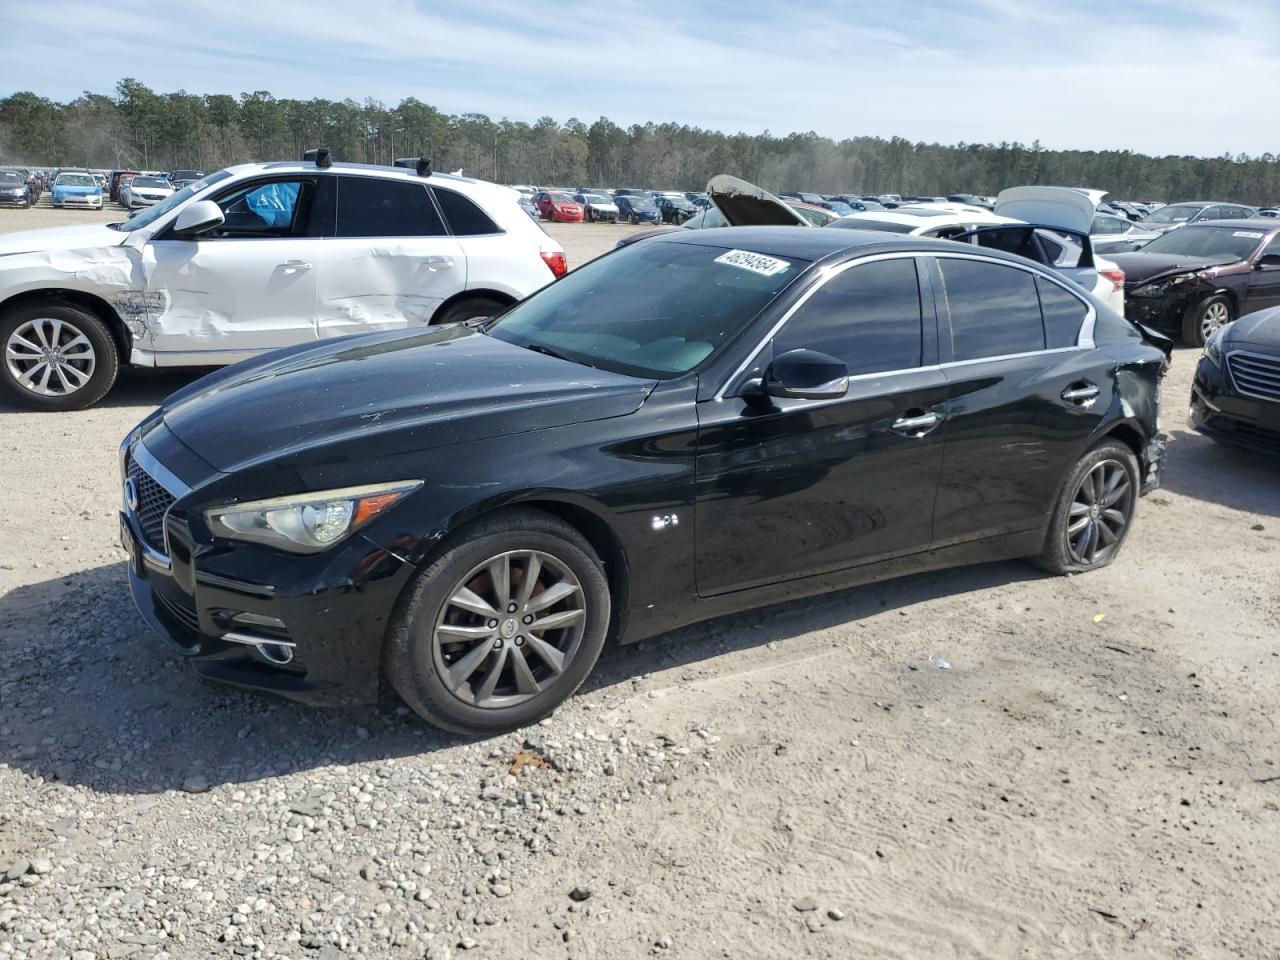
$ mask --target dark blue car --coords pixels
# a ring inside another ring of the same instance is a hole
[[[636,224],[649,222],[656,223],[661,223],[661,214],[655,204],[647,198],[635,196],[615,196],[615,202],[619,211],[619,220]]]

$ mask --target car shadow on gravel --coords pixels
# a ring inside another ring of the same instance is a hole
[[[201,681],[185,661],[152,636],[132,606],[122,562],[14,589],[0,600],[0,762],[42,779],[124,796],[258,781],[293,772],[424,754],[474,741],[438,731],[411,715],[394,695],[385,693],[376,707],[357,716],[218,687]],[[944,595],[977,591],[1040,575],[1024,564],[999,563],[913,576],[717,619],[624,648],[609,647],[586,686],[587,691],[607,689],[653,672],[697,664],[730,653],[842,624]]]
[[[1221,505],[1237,510],[1280,518],[1280,460],[1276,456],[1218,443],[1198,433],[1186,430],[1173,430],[1168,449],[1168,460],[1162,486],[1170,492]]]
[[[125,368],[121,370],[119,378],[108,394],[92,408],[143,407],[157,407],[167,396],[207,374],[219,369],[214,367],[152,368]],[[0,412],[27,412],[28,408],[17,405],[6,399],[0,399]]]

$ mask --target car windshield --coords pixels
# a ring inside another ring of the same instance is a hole
[[[160,218],[212,184],[228,178],[232,175],[227,170],[222,170],[190,184],[139,214],[124,222],[110,224],[111,228],[124,232],[129,232],[149,225]]]
[[[841,201],[825,201],[826,207],[832,211],[842,216],[846,216],[854,212],[850,205]]]
[[[1162,224],[1183,223],[1189,220],[1203,208],[1196,205],[1170,205],[1156,211],[1145,218],[1144,222],[1149,223]]]
[[[1264,230],[1238,229],[1231,227],[1189,226],[1162,235],[1142,248],[1141,254],[1159,254],[1216,258],[1229,257],[1235,260],[1241,260],[1249,256],[1266,234]]]
[[[0,172],[0,184],[17,185],[23,185],[25,182],[21,176],[15,173],[5,172]]]
[[[131,182],[131,186],[136,187],[164,188],[170,186],[169,182],[160,178],[150,177],[135,177]]]
[[[667,379],[690,371],[725,347],[776,295],[802,273],[810,261],[703,245],[690,238],[683,242],[647,242],[630,245],[587,264],[507,311],[487,329],[498,339],[595,367],[639,377]]]
[[[610,202],[610,199],[602,195],[596,194],[584,194],[584,200],[589,203],[596,204],[606,204]]]
[[[573,198],[563,193],[555,192],[550,194],[551,201],[562,203],[574,203]]]
[[[184,180],[195,179],[199,177],[199,172],[192,170],[176,170],[170,175],[170,179],[180,179]]]
[[[89,174],[64,174],[57,177],[56,185],[63,186],[97,186],[96,182]]]

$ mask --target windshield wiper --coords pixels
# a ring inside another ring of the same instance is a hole
[[[539,344],[528,344],[526,349],[551,357],[573,363],[598,369],[595,365],[589,363],[583,360],[569,357],[549,347]]]

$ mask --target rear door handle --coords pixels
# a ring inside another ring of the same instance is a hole
[[[903,417],[896,420],[891,424],[891,429],[895,432],[905,436],[922,437],[937,427],[942,421],[942,416],[935,412],[926,412],[918,415]]]
[[[1083,381],[1066,388],[1061,395],[1063,400],[1082,406],[1089,406],[1100,396],[1100,390],[1098,386],[1088,381]]]
[[[290,260],[279,265],[286,272],[305,272],[312,269],[312,264],[308,262],[300,260]]]

